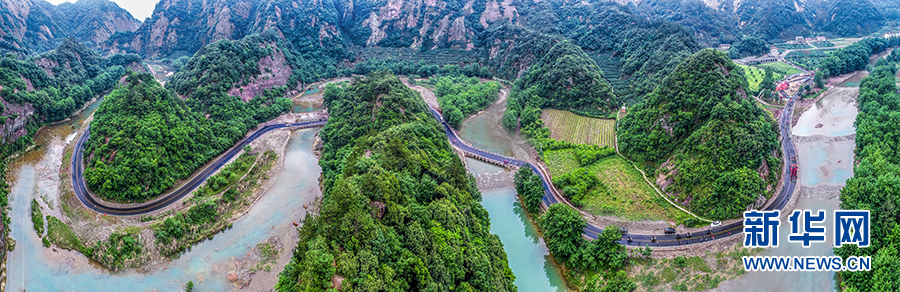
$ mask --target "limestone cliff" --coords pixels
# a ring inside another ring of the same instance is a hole
[[[64,3],[56,6],[42,0],[0,0],[0,51],[16,52],[22,55],[50,50],[63,39],[67,37],[74,37],[80,41],[90,44],[98,44],[107,40],[109,36],[118,31],[133,31],[139,27],[140,22],[135,19],[126,11],[114,3],[107,0],[83,0],[73,3]]]

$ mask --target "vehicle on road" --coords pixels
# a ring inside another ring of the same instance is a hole
[[[680,240],[681,238],[682,240],[682,236],[680,234],[676,234],[676,239]]]
[[[791,164],[791,179],[792,181],[796,181],[797,177],[798,168],[796,164]]]
[[[710,227],[717,227],[722,225],[721,221],[715,221],[710,224]]]
[[[671,227],[667,227],[665,230],[665,234],[675,234],[676,232],[676,230],[675,229]]]
[[[623,227],[619,227],[619,230],[622,235],[628,234],[628,229]]]

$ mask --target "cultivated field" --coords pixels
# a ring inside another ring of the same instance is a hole
[[[588,172],[597,176],[600,180],[609,190],[609,195],[603,195],[584,198],[584,210],[596,215],[609,215],[632,220],[665,220],[678,221],[685,214],[669,204],[657,195],[653,189],[643,180],[641,174],[629,163],[619,156],[615,155],[600,160],[591,165],[585,167]],[[557,177],[580,167],[571,150],[545,151],[543,158],[552,177]]]
[[[599,119],[580,116],[567,111],[563,111],[551,109],[545,109],[542,114],[541,118],[550,130],[551,138],[565,141],[573,143],[615,147],[615,120],[611,119]]]
[[[745,76],[749,84],[750,90],[756,92],[759,88],[760,84],[765,77],[765,71],[762,69],[754,67],[739,64],[735,64],[744,70]],[[780,80],[782,76],[774,71],[773,76],[774,80]]]
[[[802,73],[802,71],[788,64],[781,62],[773,62],[771,63],[760,64],[756,66],[765,69],[771,70],[775,73],[783,75],[790,75],[795,74]],[[776,78],[777,81],[780,78]]]

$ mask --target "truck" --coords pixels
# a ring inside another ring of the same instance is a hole
[[[796,164],[791,164],[791,179],[792,181],[796,181],[797,177],[798,168]]]

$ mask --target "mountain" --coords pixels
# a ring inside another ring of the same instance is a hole
[[[747,84],[742,71],[723,53],[707,49],[695,54],[686,60],[622,120],[618,136],[619,146],[623,153],[657,172],[657,183],[668,193],[695,212],[709,218],[723,219],[736,217],[776,182],[781,161],[771,153],[780,153],[776,123],[748,95]]]
[[[846,37],[863,35],[867,35],[880,29],[884,24],[884,16],[879,8],[868,0],[832,0],[822,4],[822,10],[817,12],[816,27],[824,31],[829,32],[837,36]]]
[[[649,18],[674,22],[682,25],[689,29],[700,42],[707,46],[716,46],[721,43],[729,44],[741,39],[741,34],[732,18],[718,10],[716,6],[707,6],[708,1],[696,0],[645,0],[637,4],[635,11]]]
[[[505,115],[511,115],[515,117],[504,117],[505,120],[521,118],[522,128],[526,127],[537,121],[542,108],[548,107],[572,111],[588,115],[604,115],[616,109],[621,103],[612,92],[608,82],[603,77],[603,73],[595,62],[577,46],[565,40],[556,43],[539,61],[535,63],[527,73],[517,80],[511,92]],[[509,128],[514,129],[514,124],[510,124]]]
[[[128,69],[142,71],[140,58],[135,55],[117,55],[103,57],[72,39],[66,39],[55,49],[27,59],[20,59],[14,54],[6,54],[0,61],[0,101],[3,105],[0,111],[0,156],[5,156],[30,144],[32,136],[42,124],[62,120],[93,98],[113,88],[121,75]]]
[[[176,181],[186,178],[205,163],[232,146],[252,128],[289,110],[291,102],[282,97],[287,93],[285,87],[294,77],[292,66],[299,69],[293,55],[261,37],[252,36],[239,40],[220,40],[204,47],[186,62],[182,69],[167,82],[165,89],[148,75],[129,76],[129,86],[118,89],[98,109],[91,124],[92,134],[86,145],[86,161],[85,178],[88,185],[98,196],[116,201],[139,202],[154,198],[174,185]]]
[[[0,5],[0,51],[16,52],[23,55],[33,53],[47,51],[67,37],[74,37],[79,41],[91,44],[98,44],[105,41],[109,36],[118,31],[133,31],[141,24],[126,11],[114,3],[107,0],[83,0],[73,3],[66,3],[56,6],[41,0],[1,0]]]
[[[129,52],[135,52],[151,58],[193,53],[204,45],[220,39],[239,39],[250,34],[269,32],[282,36],[302,48],[313,46],[323,47],[327,50],[353,45],[361,47],[387,47],[472,49],[478,33],[487,27],[499,23],[507,24],[515,21],[518,15],[511,0],[388,1],[384,0],[270,0],[258,1],[216,0],[199,2],[195,0],[163,0],[157,4],[153,14],[133,35],[124,34],[104,45],[108,49]]]
[[[462,161],[453,151],[438,122],[430,114],[424,101],[419,94],[403,84],[400,79],[386,72],[378,72],[363,79],[356,79],[346,88],[330,85],[325,89],[324,98],[332,118],[319,133],[323,143],[321,159],[323,199],[318,213],[307,215],[299,232],[299,240],[290,262],[279,275],[275,291],[516,291],[515,280],[499,237],[490,233],[490,218],[481,203],[481,195],[472,177],[468,175]]]
[[[867,35],[883,27],[885,15],[898,15],[898,7],[895,2],[883,0],[798,0],[790,1],[768,0],[638,0],[628,2],[637,12],[650,18],[676,22],[690,29],[695,36],[708,46],[714,46],[721,43],[731,43],[742,39],[743,35],[754,36],[771,41],[789,40],[797,36],[807,36],[819,33],[828,33],[836,37],[847,37]]]

